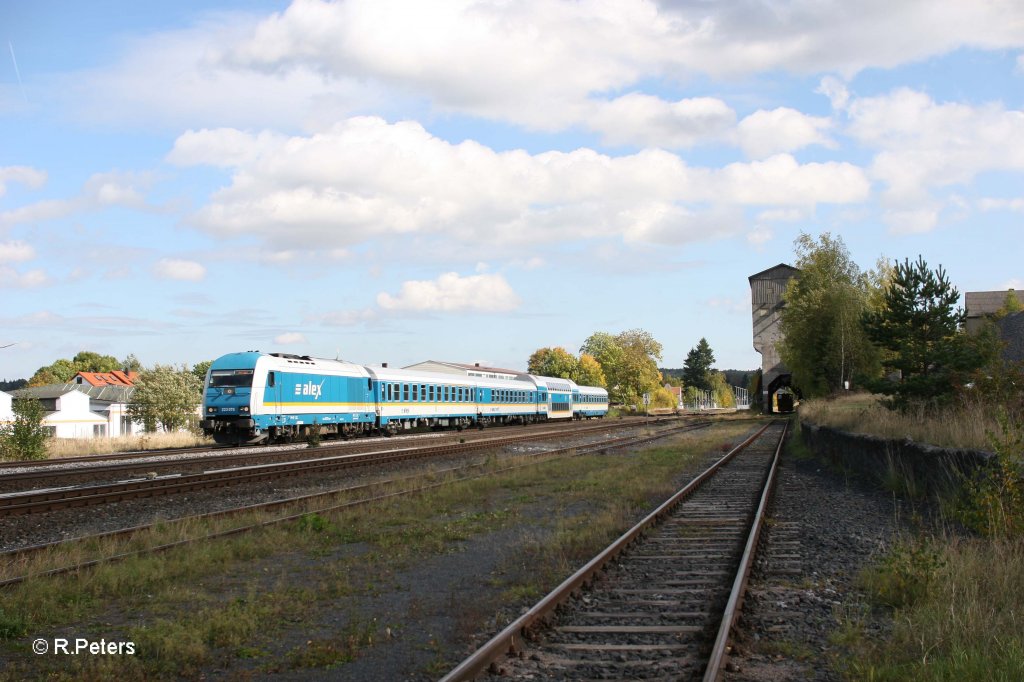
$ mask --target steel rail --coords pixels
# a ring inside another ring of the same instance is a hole
[[[304,450],[299,447],[285,450],[263,451],[255,450],[177,459],[140,462],[129,461],[122,463],[83,467],[55,469],[49,468],[66,462],[83,461],[107,461],[118,459],[105,457],[95,460],[84,458],[69,458],[58,460],[45,460],[35,463],[17,463],[26,467],[46,463],[47,468],[13,473],[0,473],[0,486],[16,481],[50,481],[62,479],[72,479],[99,474],[112,474],[120,472],[144,471],[151,472],[185,467],[210,466],[248,460],[268,460],[294,457]],[[332,453],[377,451],[385,442],[348,441],[344,443],[333,443],[321,446],[318,451],[321,458]],[[577,426],[572,428],[549,428],[544,431],[530,432],[532,436],[558,435],[569,433],[581,433],[598,432],[627,427],[634,424],[607,422],[600,425]],[[199,455],[204,452],[214,452],[222,448],[201,450],[181,450]],[[441,435],[442,439],[453,440],[459,436],[454,433]],[[144,455],[152,458],[168,453]]]
[[[37,460],[17,460],[0,462],[0,480],[11,480],[19,474],[3,474],[2,470],[16,468],[30,468],[43,469],[67,464],[139,459],[179,454],[201,454],[222,451],[233,451],[235,447],[228,445],[214,445],[177,448],[168,448],[143,451],[130,451]],[[466,434],[472,432],[467,428],[464,432],[431,432],[404,434],[394,437],[375,436],[373,441],[357,439],[337,441],[331,441],[325,438],[325,443],[320,447],[324,450],[343,449],[354,447],[372,447],[377,444],[395,439],[415,439],[419,437],[437,435],[457,437],[459,433]],[[609,420],[598,426],[572,421],[560,426],[562,430],[578,430],[583,431],[616,428],[618,420]],[[273,454],[278,451],[263,453],[259,452],[264,446],[244,446],[250,451],[242,453],[235,452],[224,457],[264,456]],[[558,422],[547,422],[536,425],[543,427],[559,426]],[[643,423],[663,420],[667,417],[648,418]],[[518,425],[511,425],[506,428],[525,428]],[[630,422],[641,423],[639,419],[631,419]],[[673,417],[681,420],[685,416]]]
[[[179,493],[208,488],[255,482],[370,465],[381,465],[422,458],[456,454],[504,446],[518,442],[546,438],[552,435],[564,435],[564,431],[523,434],[456,443],[395,449],[372,453],[350,454],[280,463],[255,465],[184,475],[106,484],[11,494],[0,497],[0,517],[36,513],[71,507],[89,506],[137,498]]]
[[[533,628],[543,623],[556,607],[568,600],[578,589],[591,583],[602,571],[606,565],[618,556],[630,545],[637,540],[652,526],[659,522],[738,454],[758,438],[770,427],[770,422],[735,447],[672,496],[569,577],[539,602],[496,635],[442,678],[440,682],[461,682],[474,679],[486,670],[502,655],[516,653]]]
[[[603,442],[561,448],[524,456],[538,460],[447,481],[315,509],[308,509],[299,513],[179,541],[87,561],[76,564],[0,580],[0,589],[35,578],[52,577],[148,554],[161,552],[202,541],[231,536],[284,522],[298,519],[307,514],[320,514],[400,496],[416,494],[447,484],[490,476],[536,464],[563,454],[574,456],[617,448],[626,445],[650,442],[678,432],[696,430],[710,426],[712,422],[701,422],[676,427],[652,436],[640,438],[618,438]],[[310,502],[360,490],[368,490],[422,477],[423,473],[408,476],[251,505],[175,519],[171,523],[184,523],[238,515],[248,512],[265,511]],[[27,547],[0,554],[0,560],[25,561],[28,556],[73,543],[134,535],[152,529],[156,522],[98,534]],[[464,471],[480,466],[475,464],[429,472],[434,475]]]
[[[775,451],[752,524],[744,550],[723,615],[720,627],[705,671],[704,682],[716,682],[720,678],[725,661],[731,634],[739,618],[749,576],[756,553],[758,543],[771,497],[773,493],[782,448],[789,426],[788,420],[784,427]]]

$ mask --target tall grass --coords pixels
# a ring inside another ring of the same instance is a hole
[[[53,438],[47,441],[48,458],[61,458],[131,451],[152,450],[211,445],[212,441],[204,436],[185,431],[169,433],[155,433],[106,438],[102,437],[73,439],[65,438]]]
[[[865,394],[855,394],[838,398],[803,401],[799,409],[801,419],[820,426],[826,426],[846,431],[899,440],[907,439],[936,446],[988,450],[988,434],[999,432],[1000,428],[995,411],[988,405],[970,403],[927,411],[924,407],[913,407],[904,412],[890,410],[880,403],[880,396]]]
[[[954,539],[943,545],[923,545],[919,540],[900,546],[882,563],[864,573],[864,584],[879,602],[895,606],[893,631],[883,640],[861,640],[848,660],[850,677],[855,679],[947,681],[972,680],[1024,680],[1024,632],[1020,596],[1024,583],[1024,543],[1019,539],[1001,539],[993,541]]]

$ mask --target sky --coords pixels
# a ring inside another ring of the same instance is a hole
[[[396,366],[432,359],[523,368],[535,349],[558,345],[576,353],[590,334],[642,328],[663,344],[662,367],[682,367],[687,352],[705,336],[721,368],[751,369],[761,365],[753,348],[748,276],[794,258],[793,240],[801,233],[839,235],[864,270],[883,258],[941,264],[960,292],[1024,287],[1024,4],[1013,0],[777,1],[523,0],[409,0],[158,2],[37,0],[0,2],[0,347],[0,378],[28,378],[39,367],[86,350],[153,363],[191,364],[242,350],[276,351]]]

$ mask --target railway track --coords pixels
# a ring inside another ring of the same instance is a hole
[[[339,454],[371,452],[395,448],[396,440],[380,438],[369,441],[362,440],[326,443],[314,450],[299,446],[283,449],[248,448],[243,452],[224,447],[197,449],[191,448],[145,453],[133,453],[129,456],[107,455],[52,460],[13,462],[2,463],[7,469],[18,468],[23,470],[4,473],[0,467],[0,493],[27,491],[33,487],[55,488],[82,482],[87,479],[112,481],[134,475],[166,472],[182,473],[220,468],[246,463],[252,464],[330,456]],[[638,425],[640,422],[615,420],[595,424],[585,423],[559,426],[558,430],[549,426],[540,432],[536,427],[511,427],[511,434],[550,435],[598,432]],[[424,434],[402,438],[398,442],[416,442],[428,439],[452,443],[460,440],[469,441],[487,438],[478,432],[465,432],[452,434]],[[168,455],[187,455],[180,458],[153,460]]]
[[[189,492],[198,490],[298,476],[329,473],[357,467],[382,466],[410,460],[461,454],[473,451],[491,449],[526,441],[568,435],[564,430],[527,431],[518,435],[400,448],[357,454],[324,455],[288,462],[214,469],[192,474],[147,477],[98,485],[66,486],[0,495],[0,517],[45,512],[62,509],[112,503],[125,500]],[[621,428],[613,424],[573,429],[569,435]],[[134,463],[128,471],[136,470]]]
[[[267,512],[280,509],[287,511],[286,515],[173,542],[92,559],[76,564],[56,567],[30,574],[10,575],[10,570],[30,565],[32,558],[71,544],[89,541],[134,538],[160,524],[172,523],[166,520],[103,533],[22,548],[0,554],[0,567],[9,577],[0,577],[0,587],[16,585],[31,577],[50,577],[78,571],[144,554],[163,552],[197,542],[235,535],[280,523],[296,520],[306,514],[324,514],[347,507],[362,505],[392,497],[415,494],[453,482],[528,466],[555,456],[577,455],[654,441],[675,433],[705,428],[712,423],[707,421],[673,426],[650,435],[619,437],[582,445],[575,445],[528,455],[532,461],[480,474],[467,473],[478,466],[473,464],[432,472],[434,476],[452,474],[457,477],[441,482],[415,483],[420,474],[273,501],[176,519],[173,523],[187,523],[225,518],[255,512]],[[369,496],[359,500],[340,503],[332,502],[341,493],[365,492]],[[413,482],[413,487],[384,493],[376,492],[402,482]]]
[[[590,680],[595,679],[718,679],[728,650],[729,631],[735,625],[788,422],[772,422],[732,450],[449,673],[441,682],[472,680],[489,673],[508,679]]]

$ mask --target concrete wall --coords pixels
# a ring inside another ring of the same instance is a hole
[[[929,498],[959,485],[959,474],[969,473],[984,465],[994,456],[986,451],[940,448],[907,440],[900,441],[841,431],[829,427],[819,426],[801,421],[802,439],[818,458],[841,468],[853,471],[872,479],[882,481],[893,471],[902,473],[912,480],[918,494]]]

